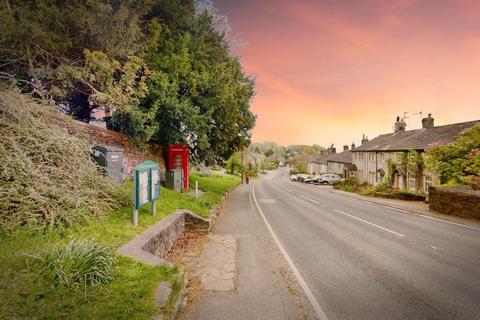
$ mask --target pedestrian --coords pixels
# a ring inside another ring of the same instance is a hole
[[[246,170],[245,175],[246,184],[249,184],[249,180],[250,176],[248,170],[247,172]]]

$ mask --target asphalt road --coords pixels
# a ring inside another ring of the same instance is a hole
[[[265,217],[266,223],[275,235],[280,246],[300,280],[321,317],[328,319],[464,319],[469,320],[480,319],[480,230],[422,217],[336,194],[327,187],[302,184],[288,181],[288,170],[284,169],[257,180],[253,189],[254,199],[259,208],[258,212]]]

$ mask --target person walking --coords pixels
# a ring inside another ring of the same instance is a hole
[[[246,170],[245,175],[246,184],[249,184],[250,175],[248,171],[247,172]]]

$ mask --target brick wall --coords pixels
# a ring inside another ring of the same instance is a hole
[[[469,218],[475,218],[480,219],[480,191],[467,187],[450,188],[436,187],[429,187],[429,209],[441,213]]]
[[[142,149],[137,147],[129,142],[125,134],[109,130],[90,124],[74,120],[66,122],[59,122],[58,124],[65,127],[71,133],[78,134],[82,134],[94,144],[99,144],[103,145],[121,147],[124,151],[124,164],[123,162],[125,178],[132,176],[132,171],[135,166],[146,160],[152,160],[158,162],[162,169],[162,180],[164,180],[165,168],[165,161],[163,155],[163,150],[161,146],[156,144],[150,144]]]

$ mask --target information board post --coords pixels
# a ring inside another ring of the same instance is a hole
[[[155,161],[146,161],[135,167],[134,172],[134,199],[133,222],[134,227],[138,225],[138,209],[151,202],[151,211],[152,215],[156,215],[156,201],[160,195],[160,166]]]

